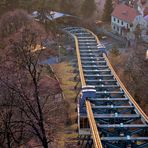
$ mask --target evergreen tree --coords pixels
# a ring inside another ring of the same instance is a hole
[[[106,0],[106,2],[104,8],[103,16],[102,17],[102,21],[106,22],[110,22],[111,20],[111,14],[113,10],[113,7],[112,0]]]
[[[84,2],[82,4],[81,8],[81,12],[82,16],[86,18],[87,17],[91,17],[94,13],[96,9],[96,7],[95,0],[84,0]]]
[[[32,0],[19,0],[19,8],[21,8],[29,11],[29,13],[32,9]]]
[[[79,12],[79,0],[60,0],[59,7],[60,7],[60,11],[66,13],[71,14],[75,14],[73,15],[77,14],[78,10]]]
[[[69,12],[72,8],[72,3],[70,1],[72,0],[60,0],[60,5],[59,3],[60,7],[60,11],[62,12],[69,13]]]
[[[0,9],[1,11],[12,10],[18,6],[18,0],[0,0]]]

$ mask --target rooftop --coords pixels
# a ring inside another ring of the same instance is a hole
[[[131,22],[130,23],[134,21],[135,17],[139,15],[139,14],[136,10],[136,9],[130,7],[124,4],[120,4],[116,5],[116,6],[113,12],[112,11],[112,16],[116,17],[121,20],[123,20],[127,22]]]
[[[48,20],[53,20],[63,17],[67,16],[71,16],[71,15],[59,12],[53,11],[49,11],[51,12],[46,12],[45,14],[46,18],[50,19]],[[36,18],[42,15],[41,14],[41,13],[37,11],[34,11],[32,14],[33,17]]]

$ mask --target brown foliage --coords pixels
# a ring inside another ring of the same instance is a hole
[[[28,23],[29,19],[29,17],[27,13],[25,11],[21,10],[14,10],[16,11],[11,11],[6,13],[1,17],[0,22],[0,29],[1,27],[0,33],[0,37],[2,38],[6,37],[15,32],[20,28]]]
[[[9,14],[6,20],[8,28],[6,27],[4,32],[1,30],[7,38],[3,39],[6,43],[6,47],[0,50],[1,55],[0,74],[0,101],[1,99],[0,106],[1,113],[0,115],[2,120],[0,120],[0,145],[4,147],[17,147],[21,144],[24,143],[32,137],[39,140],[41,145],[46,148],[48,147],[48,143],[53,142],[56,132],[59,128],[64,122],[64,114],[63,112],[64,102],[58,102],[54,94],[50,93],[51,89],[48,93],[41,92],[39,87],[39,83],[42,77],[42,66],[39,65],[40,57],[43,51],[32,52],[32,49],[37,45],[40,44],[41,46],[43,41],[46,36],[44,29],[40,25],[35,22],[30,20],[27,24],[19,21],[14,21],[15,30],[13,33],[10,29],[9,23],[9,16],[11,19],[11,23],[13,17],[20,14],[16,14],[11,16]],[[25,17],[21,16],[23,20]]]
[[[146,53],[145,48],[141,45],[137,46],[137,47],[133,49],[134,48],[129,49],[128,51],[123,53],[118,56],[114,56],[110,55],[110,59],[115,69],[122,80],[127,87],[130,92],[139,105],[143,108],[146,113],[148,114],[147,110],[148,104],[147,95],[148,97],[148,86],[147,88],[148,82],[148,62],[145,57]]]

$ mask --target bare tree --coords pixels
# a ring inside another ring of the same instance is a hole
[[[0,145],[5,148],[6,147],[10,148],[15,147],[17,147],[29,137],[26,132],[26,126],[23,122],[22,117],[23,119],[22,112],[18,110],[18,107],[16,107],[16,102],[15,104],[16,98],[13,97],[17,97],[13,91],[9,92],[11,91],[8,89],[6,89],[5,85],[1,85],[3,84],[0,85],[4,88],[1,88],[1,91],[3,91],[3,93],[1,93],[1,95],[0,112],[1,110],[0,118],[1,116],[0,125]]]
[[[1,129],[7,130],[5,135],[4,140],[0,138],[0,140],[5,141],[4,145],[8,144],[8,148],[15,144],[15,145],[19,145],[31,138],[30,135],[40,140],[41,145],[45,148],[48,148],[50,143],[54,140],[54,136],[56,131],[60,125],[64,123],[64,116],[62,117],[62,108],[63,102],[57,102],[53,95],[49,90],[45,93],[40,92],[40,81],[42,77],[42,67],[39,63],[42,50],[37,51],[33,53],[33,49],[37,47],[38,43],[42,48],[42,42],[44,38],[45,31],[42,27],[34,22],[32,22],[20,29],[17,33],[13,35],[13,39],[10,40],[10,44],[4,51],[3,56],[1,60],[0,78],[0,82],[3,88],[7,89],[7,93],[3,91],[0,92],[0,97],[4,99],[8,107],[8,109],[4,115],[4,119],[1,127],[6,126]],[[15,130],[16,125],[18,128],[17,133]],[[3,96],[7,95],[8,93],[7,100]],[[5,110],[4,104],[2,106]],[[10,103],[11,100],[14,103]],[[58,117],[60,116],[63,118]]]
[[[115,69],[120,77],[123,81],[134,98],[141,106],[146,113],[147,113],[147,103],[148,105],[147,97],[148,93],[147,89],[148,79],[147,80],[148,74],[148,62],[146,59],[145,54],[146,56],[146,51],[144,46],[140,44],[139,45],[137,44],[135,48],[129,48],[127,52],[123,52],[119,55],[117,56],[112,56],[110,53],[110,58],[113,65],[114,65]]]

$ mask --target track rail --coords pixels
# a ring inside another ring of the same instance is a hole
[[[77,57],[78,63],[79,67],[78,65],[80,76],[82,86],[85,86],[86,85],[83,71],[82,66],[80,55],[79,49],[78,40],[76,36],[74,36],[75,40],[76,48]]]
[[[86,29],[77,27],[69,27],[64,30],[73,36],[75,40],[78,65],[82,87],[89,85],[95,86],[96,90],[96,98],[90,98],[85,101],[87,115],[86,113],[79,116],[88,117],[91,133],[93,139],[93,143],[95,148],[103,148],[101,147],[110,148],[124,148],[128,147],[128,148],[132,147],[137,148],[148,148],[148,118],[146,114],[142,110],[127,90],[117,75],[108,59],[106,55],[101,53],[97,46],[100,43],[96,35],[90,31]]]
[[[137,109],[139,113],[140,113],[147,123],[148,123],[148,117],[143,111],[137,103],[130,94],[124,85],[121,81],[116,73],[113,68],[106,55],[104,53],[103,56],[105,59],[110,69],[118,82],[126,94]]]
[[[96,124],[93,114],[93,112],[91,106],[90,101],[86,100],[86,108],[89,121],[89,122],[91,129],[94,142],[94,144],[95,148],[102,148],[102,145],[98,130]]]

